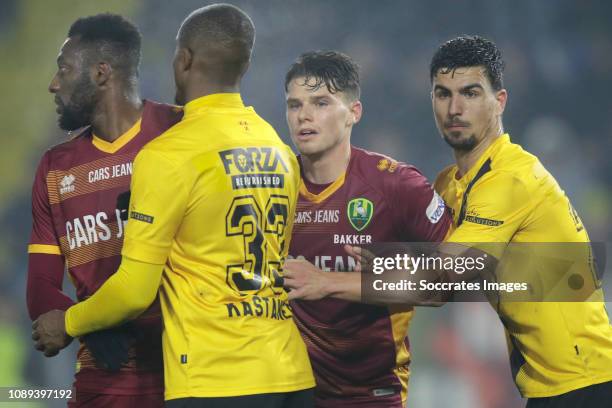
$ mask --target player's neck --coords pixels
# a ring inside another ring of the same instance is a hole
[[[503,132],[502,130],[501,133],[494,133],[483,138],[472,150],[468,151],[454,150],[454,154],[458,168],[457,177],[462,177],[477,163],[488,148],[492,144],[500,137]]]
[[[135,123],[141,118],[143,109],[143,103],[136,91],[128,94],[123,94],[112,97],[106,98],[98,103],[92,122],[92,132],[98,137],[108,142],[112,142],[118,138],[134,126]]]
[[[304,177],[309,181],[316,184],[326,184],[331,183],[337,179],[345,172],[350,160],[351,150],[351,146],[349,140],[336,146],[331,150],[319,155],[302,155],[301,158],[303,169]]]
[[[236,83],[232,85],[222,84],[211,81],[207,81],[205,77],[199,77],[201,80],[194,81],[185,88],[185,104],[193,100],[209,95],[223,93],[240,93],[240,83]]]

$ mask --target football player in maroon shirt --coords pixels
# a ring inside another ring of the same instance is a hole
[[[138,90],[141,36],[136,26],[119,15],[100,14],[75,20],[57,58],[58,69],[49,86],[49,91],[54,95],[61,128],[75,133],[70,140],[52,147],[43,155],[36,173],[32,194],[33,227],[30,241],[27,292],[28,311],[32,320],[53,309],[67,310],[74,302],[61,290],[65,267],[75,287],[78,301],[90,296],[118,269],[128,207],[132,162],[137,153],[144,145],[180,120],[182,112],[178,107],[141,100]],[[138,404],[147,407],[162,407],[164,387],[161,345],[161,313],[157,302],[140,317],[125,327],[95,332],[83,337],[78,351],[73,398],[68,405],[74,407],[132,407]],[[67,338],[65,346],[73,339]]]
[[[445,237],[451,221],[443,201],[422,174],[414,167],[386,156],[352,146],[350,140],[352,128],[360,120],[362,113],[358,67],[347,55],[332,51],[303,53],[289,69],[285,80],[287,119],[291,137],[299,152],[302,180],[289,254],[291,259],[285,263],[286,285],[291,288],[292,272],[306,268],[314,268],[341,276],[341,272],[355,270],[356,260],[345,252],[344,245],[363,245],[384,242],[439,242]],[[297,300],[292,302],[294,317],[307,345],[317,383],[316,406],[320,408],[355,407],[404,407],[406,403],[410,356],[407,335],[408,327],[413,314],[412,309],[395,310],[388,307],[363,304],[328,297],[315,300]],[[299,291],[289,297],[299,297]]]

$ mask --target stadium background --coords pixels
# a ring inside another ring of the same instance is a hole
[[[593,240],[610,242],[612,235],[612,166],[610,158],[612,141],[612,27],[612,2],[562,0],[545,2],[486,0],[451,1],[253,1],[230,1],[246,10],[256,23],[257,37],[252,66],[243,84],[243,99],[273,124],[288,142],[284,111],[283,77],[288,66],[300,52],[312,49],[339,49],[354,57],[361,66],[364,118],[353,132],[353,143],[417,165],[431,181],[442,167],[452,162],[450,150],[440,139],[434,125],[429,96],[428,64],[437,44],[459,33],[477,33],[493,39],[503,51],[507,65],[505,78],[510,97],[503,124],[515,140],[537,155],[562,185],[582,217]],[[0,90],[0,132],[2,139],[0,154],[0,386],[70,387],[75,353],[64,351],[59,358],[46,359],[32,349],[25,303],[26,249],[30,228],[30,189],[36,164],[46,148],[65,139],[65,135],[57,129],[55,107],[46,88],[56,69],[55,58],[70,24],[79,17],[109,10],[126,15],[138,24],[143,34],[142,96],[167,102],[174,99],[171,65],[176,31],[184,16],[207,2],[189,0],[180,2],[119,0],[101,2],[68,0],[1,0],[0,5]],[[413,360],[408,405],[421,408],[453,407],[512,408],[524,406],[511,382],[501,325],[487,304],[454,304],[438,310],[418,310],[410,331]],[[65,406],[61,403],[9,404],[9,406]]]

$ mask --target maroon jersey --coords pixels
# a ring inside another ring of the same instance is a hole
[[[442,200],[420,172],[412,166],[397,162],[385,156],[353,147],[348,168],[340,178],[323,189],[302,180],[289,254],[293,258],[303,257],[325,271],[347,271],[355,269],[355,260],[347,255],[343,248],[343,244],[360,245],[384,242],[415,241],[422,242],[443,240],[450,225],[450,218]],[[295,320],[307,345],[317,383],[316,394],[316,407],[362,406],[367,407],[401,407],[406,398],[410,356],[408,348],[407,331],[413,313],[411,309],[395,310],[388,308],[328,298],[322,300],[292,302]]]
[[[76,288],[77,299],[82,300],[90,296],[117,270],[120,263],[133,159],[143,146],[179,121],[183,111],[178,107],[145,101],[141,120],[130,130],[111,143],[95,137],[89,127],[71,140],[51,148],[42,158],[35,177],[32,200],[33,226],[29,248],[30,254],[56,254],[64,257],[69,276]],[[129,362],[116,374],[97,368],[89,351],[82,342],[77,359],[76,388],[81,392],[108,394],[142,394],[163,392],[164,387],[161,342],[162,320],[157,300],[141,317],[134,321],[136,339],[129,351]]]

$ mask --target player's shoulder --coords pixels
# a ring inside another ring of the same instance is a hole
[[[491,166],[492,170],[505,171],[529,170],[534,164],[539,163],[539,159],[533,154],[525,150],[520,144],[509,142],[503,144],[494,156],[493,154]]]
[[[391,183],[404,182],[412,180],[417,181],[425,179],[421,172],[413,165],[397,160],[387,155],[352,146],[351,151],[351,175],[358,176],[364,180],[379,185],[383,185]]]
[[[549,184],[553,186],[557,184],[553,177],[544,167],[537,156],[525,150],[520,144],[512,143],[506,143],[492,159],[491,166],[491,172],[498,181],[511,181],[516,185],[520,185],[529,190],[533,190],[538,188],[544,184]]]
[[[67,135],[67,139],[48,148],[46,152],[42,155],[41,161],[45,160],[49,163],[54,163],[63,161],[81,153],[84,148],[90,143],[91,137],[91,132],[90,125],[74,131],[70,131]]]
[[[189,119],[183,117],[183,108],[179,106],[147,101],[147,107],[143,116],[142,126],[146,126],[150,129],[158,129],[159,135],[148,142],[140,151],[138,155],[140,156],[149,152],[165,152],[170,153],[175,150],[182,150],[181,139],[176,136],[192,130],[192,124]]]
[[[141,126],[153,130],[165,130],[171,127],[180,121],[183,116],[183,108],[179,106],[157,102],[149,100],[144,100],[144,106],[143,117]]]
[[[444,190],[446,186],[454,176],[457,166],[451,164],[446,167],[439,172],[435,179],[434,184],[434,189],[439,192]]]

